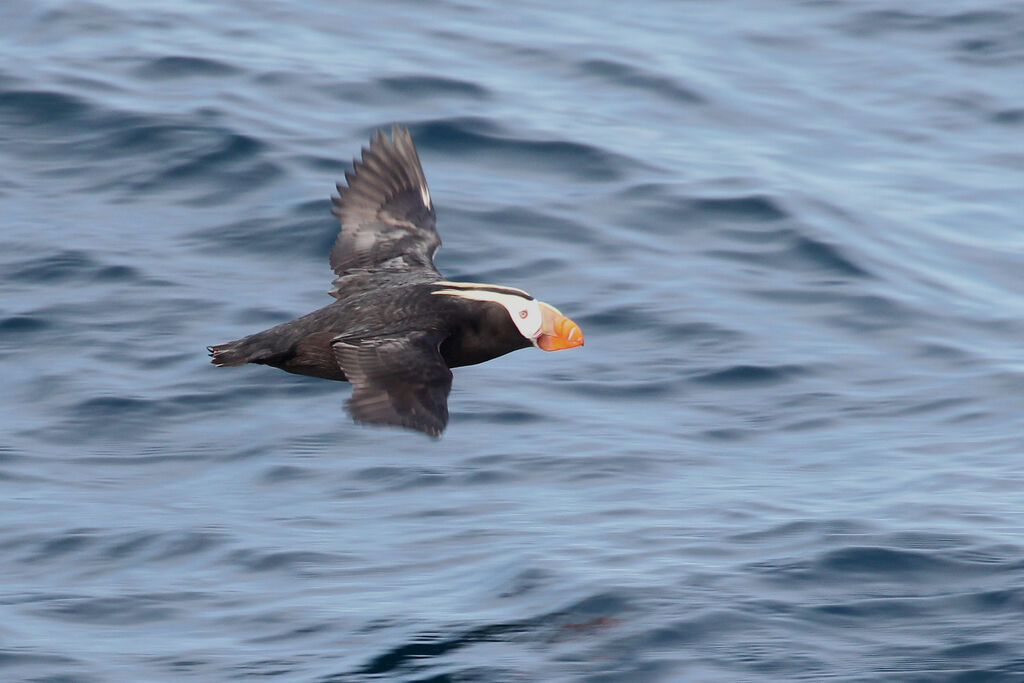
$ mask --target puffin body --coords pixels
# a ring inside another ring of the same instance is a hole
[[[341,220],[341,231],[330,253],[330,264],[337,276],[330,291],[335,301],[317,311],[238,340],[208,347],[213,365],[234,366],[250,363],[269,365],[297,374],[350,382],[354,391],[345,406],[357,422],[403,426],[438,437],[448,423],[447,399],[453,378],[450,368],[480,363],[530,345],[552,352],[584,344],[579,326],[551,306],[518,289],[490,284],[446,281],[433,265],[433,254],[440,245],[432,200],[408,129],[395,126],[390,141],[379,130],[346,177],[347,187],[339,184],[332,211]]]

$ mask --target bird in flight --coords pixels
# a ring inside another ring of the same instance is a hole
[[[441,241],[435,229],[435,211],[418,155],[407,127],[394,126],[390,140],[379,130],[346,176],[347,186],[337,185],[339,195],[332,198],[332,211],[341,221],[341,231],[328,257],[336,278],[329,293],[336,299],[329,305],[291,321],[233,341],[207,347],[215,366],[237,366],[249,363],[268,365],[293,373],[352,383],[353,391],[345,406],[357,422],[399,426],[439,437],[449,421],[447,401],[453,379],[451,368],[484,362],[530,345],[550,352],[584,345],[580,326],[551,306],[519,289],[502,285],[447,281],[434,266],[433,256]]]

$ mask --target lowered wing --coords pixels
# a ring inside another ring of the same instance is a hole
[[[439,436],[448,422],[447,398],[451,388],[452,375],[438,348],[443,337],[439,332],[418,332],[363,338],[338,337],[331,343],[339,365],[353,387],[353,394],[345,405],[357,422],[394,425],[418,430],[435,437]]]

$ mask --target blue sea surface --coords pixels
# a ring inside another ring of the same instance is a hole
[[[565,3],[134,0],[8,0],[0,5],[0,640],[0,681],[590,681],[1024,681],[1024,4],[1004,0]],[[286,321],[330,302],[327,253],[338,231],[328,197],[372,132],[395,123],[408,125],[420,151],[444,243],[435,260],[447,278],[520,286],[578,321],[586,347],[548,355],[529,349],[455,372],[450,427],[439,442],[409,431],[355,425],[342,409],[351,387],[261,367],[213,368],[204,348]]]

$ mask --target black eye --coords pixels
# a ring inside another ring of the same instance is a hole
[[[519,316],[521,319],[525,319],[528,315],[528,310],[524,309],[519,312]]]

